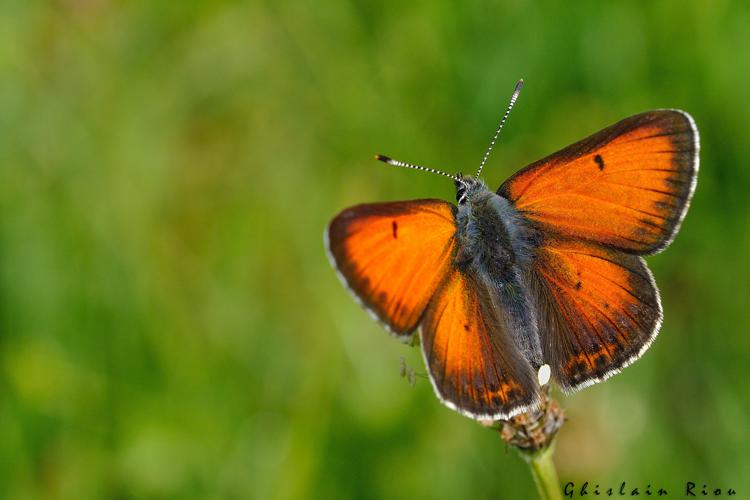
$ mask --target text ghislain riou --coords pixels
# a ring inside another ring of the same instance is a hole
[[[626,482],[622,482],[618,487],[611,487],[603,488],[598,484],[592,485],[587,481],[578,486],[572,481],[566,483],[563,490],[564,495],[569,498],[592,496],[603,496],[607,497],[618,496],[667,496],[670,494],[668,489],[664,487],[653,487],[649,484],[644,488],[636,486],[628,486]],[[733,496],[738,493],[731,487],[726,488],[710,487],[706,484],[701,485],[691,481],[687,481],[682,489],[671,489],[677,496],[682,495],[686,497],[708,497]]]

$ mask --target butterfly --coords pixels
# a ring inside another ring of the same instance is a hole
[[[662,322],[662,306],[655,280],[642,257],[663,251],[676,236],[696,185],[699,162],[699,134],[690,114],[669,108],[633,115],[518,171],[493,192],[478,177],[524,83],[520,80],[475,177],[451,174],[378,155],[377,159],[392,165],[419,169],[450,177],[455,183],[457,205],[436,198],[365,204],[345,209],[334,218],[324,234],[331,263],[355,298],[394,335],[409,342],[417,329],[423,357],[436,395],[447,407],[480,421],[506,419],[539,406],[540,393],[551,378],[566,393],[607,379],[638,359],[654,341]]]

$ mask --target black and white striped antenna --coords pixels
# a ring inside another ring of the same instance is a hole
[[[387,156],[377,154],[379,155],[375,155],[375,159],[394,166],[409,168],[437,174],[450,178],[457,182],[463,183],[461,177],[436,169],[413,164],[393,159]]]
[[[521,78],[516,85],[508,106],[503,117],[481,162],[478,170],[475,176],[477,180],[487,160],[506,121],[511,111],[515,104],[524,82]]]
[[[476,175],[474,179],[478,179],[484,166],[509,115],[515,104],[524,82],[521,78],[516,85],[505,113],[500,123],[482,160]],[[440,175],[453,179],[455,181],[465,185],[466,182],[460,174],[451,174],[447,172],[432,168],[418,165],[393,159],[384,155],[376,154],[375,159],[393,166],[415,169]]]

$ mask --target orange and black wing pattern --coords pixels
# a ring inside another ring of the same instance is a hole
[[[326,233],[329,255],[342,280],[366,309],[396,335],[409,337],[418,324],[430,300],[447,274],[452,262],[455,244],[455,207],[443,200],[421,200],[358,205],[344,210],[333,219]]]
[[[641,257],[579,241],[548,239],[538,250],[529,279],[531,291],[536,300],[540,335],[544,359],[551,365],[553,377],[564,390],[573,391],[606,379],[639,357],[649,346],[657,334],[662,318],[662,310],[658,293],[652,276]]]
[[[502,309],[497,307],[491,295],[479,280],[458,270],[452,270],[428,307],[421,326],[422,349],[435,391],[443,403],[462,414],[477,419],[497,419],[506,418],[527,410],[538,402],[538,387],[534,370],[529,362],[523,357],[509,333]]]
[[[634,254],[651,254],[662,250],[669,244],[679,228],[695,186],[698,167],[698,133],[692,118],[686,113],[676,110],[656,110],[629,117],[583,140],[526,167],[514,175],[501,186],[497,193],[510,201],[528,219],[536,223],[545,233],[589,241]]]

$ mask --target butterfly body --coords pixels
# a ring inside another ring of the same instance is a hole
[[[394,335],[408,341],[418,328],[422,352],[436,396],[447,406],[475,419],[504,419],[537,406],[545,372],[565,391],[574,391],[609,378],[640,357],[656,337],[662,321],[662,308],[656,284],[642,256],[659,252],[671,243],[686,213],[697,180],[699,143],[696,125],[688,114],[678,110],[657,110],[631,116],[518,171],[493,192],[478,179],[444,174],[455,179],[457,205],[434,199],[364,204],[345,209],[334,218],[324,236],[332,265],[357,300]],[[378,159],[400,166],[411,166],[382,156]]]
[[[543,363],[535,317],[524,277],[533,258],[534,242],[540,235],[513,207],[508,200],[489,190],[482,181],[469,178],[461,178],[466,187],[458,183],[456,196],[459,203],[456,219],[456,253],[454,264],[456,268],[473,279],[479,288],[484,288],[491,297],[487,299],[487,307],[495,307],[506,312],[507,328],[524,357],[537,369]]]

